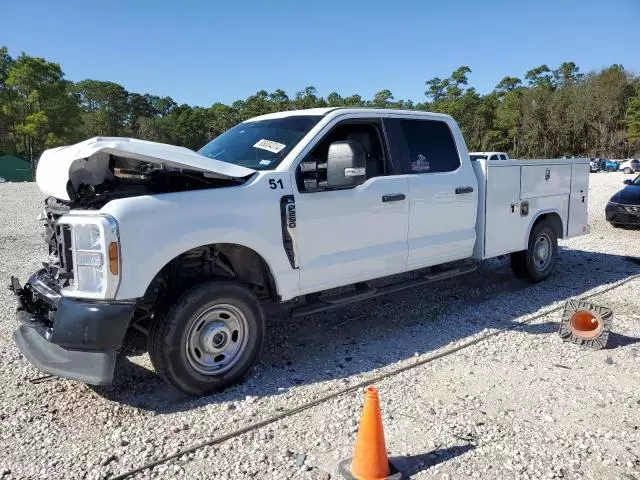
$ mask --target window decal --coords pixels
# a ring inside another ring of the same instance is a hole
[[[254,148],[258,148],[264,150],[274,153],[278,153],[286,147],[286,145],[273,141],[265,139],[262,139],[253,145]]]

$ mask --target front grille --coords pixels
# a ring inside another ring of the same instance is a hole
[[[613,203],[609,203],[606,208],[606,216],[609,221],[626,224],[640,224],[640,205],[628,205]]]
[[[69,286],[73,279],[72,229],[70,225],[57,223],[61,216],[68,212],[69,207],[50,197],[45,201],[45,240],[47,241],[49,249],[49,261],[46,266],[50,276],[55,279],[59,286],[62,288]]]
[[[57,224],[56,229],[57,258],[61,269],[71,274],[73,271],[73,261],[72,246],[71,229],[70,225],[65,224],[61,225]]]
[[[640,214],[640,205],[626,205],[622,204],[610,203],[607,208],[616,213],[625,214],[631,214],[636,215]]]

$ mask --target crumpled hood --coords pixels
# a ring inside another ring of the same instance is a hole
[[[629,205],[640,205],[640,185],[627,185],[626,187],[619,191],[611,197],[610,201],[617,203]]]
[[[81,184],[98,185],[113,176],[109,168],[109,156],[112,155],[170,167],[205,172],[224,178],[243,178],[255,173],[255,170],[212,159],[201,155],[187,148],[154,142],[122,137],[95,137],[74,145],[54,148],[45,151],[39,159],[36,174],[36,182],[42,192],[62,200],[70,200],[67,190],[67,184],[70,179],[75,188]]]

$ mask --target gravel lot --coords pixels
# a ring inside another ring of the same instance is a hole
[[[358,383],[432,357],[487,335],[485,340],[377,382],[380,391],[388,450],[414,478],[461,479],[551,478],[640,479],[640,279],[629,279],[640,272],[640,266],[624,258],[638,253],[640,231],[612,229],[604,220],[604,207],[609,197],[622,186],[623,174],[592,174],[589,205],[592,234],[563,242],[557,273],[547,282],[532,287],[513,278],[506,261],[491,261],[466,277],[385,297],[333,312],[295,320],[272,318],[263,359],[245,383],[220,394],[194,400],[176,393],[156,379],[146,354],[131,349],[122,360],[115,388],[94,389],[72,381],[56,379],[32,385],[42,374],[28,364],[13,344],[14,301],[4,288],[0,292],[0,478],[108,478],[204,441],[224,435]],[[229,479],[338,478],[337,462],[351,456],[363,396],[360,388],[283,419],[136,474],[138,478],[218,478]],[[34,184],[1,184],[0,189],[0,280],[7,283],[11,273],[25,280],[46,256],[40,226],[36,220],[43,198]],[[592,301],[614,309],[614,325],[608,350],[593,351],[562,342],[556,332],[561,311],[549,311],[571,297],[594,295]]]

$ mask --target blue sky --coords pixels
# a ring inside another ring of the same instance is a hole
[[[546,62],[553,69],[563,61],[573,60],[585,72],[618,62],[634,72],[640,71],[640,0],[405,0],[385,1],[369,0],[271,1],[111,0],[107,2],[59,0],[0,0],[3,19],[0,41],[15,57],[22,51],[60,63],[68,79],[76,81],[88,78],[114,81],[135,92],[172,96],[179,103],[208,106],[217,101],[228,103],[266,88],[269,92],[282,87],[290,96],[311,84],[324,96],[334,90],[346,96],[357,92],[367,99],[380,89],[390,88],[396,99],[424,100],[424,81],[435,76],[446,77],[461,64],[471,67],[470,83],[483,93],[489,91],[506,75],[522,77],[525,71]]]

